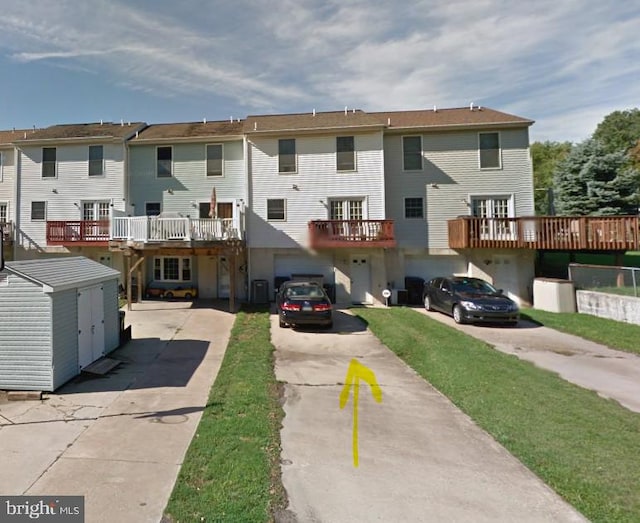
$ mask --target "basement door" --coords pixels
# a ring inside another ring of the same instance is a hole
[[[218,298],[223,298],[227,299],[230,298],[230,283],[229,260],[227,257],[219,257],[218,266]]]
[[[362,304],[369,303],[368,298],[368,292],[370,289],[370,266],[368,258],[364,256],[352,256],[351,259],[350,275],[351,283],[351,301],[355,304]]]
[[[78,331],[79,365],[82,369],[103,356],[105,340],[104,328],[103,288],[100,284],[100,286],[91,287],[80,289],[77,296],[78,314]]]

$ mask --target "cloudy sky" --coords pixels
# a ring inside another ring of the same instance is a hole
[[[599,121],[610,111],[640,106],[640,2],[616,0],[405,0],[396,2],[376,0],[138,0],[0,0],[0,129],[42,127],[58,123],[104,121],[144,121],[151,123],[239,118],[254,114],[339,110],[348,107],[374,111],[467,106],[470,102],[537,120],[531,131],[532,140],[580,141],[590,135]]]

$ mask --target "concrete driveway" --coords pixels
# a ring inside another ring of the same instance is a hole
[[[0,470],[0,492],[4,495],[84,495],[86,522],[158,522],[161,518],[186,452],[198,424],[226,348],[234,316],[208,306],[192,307],[191,303],[171,302],[144,302],[134,305],[134,311],[127,311],[126,323],[132,325],[133,340],[110,356],[124,362],[104,377],[80,377],[40,401],[8,402],[0,405],[0,447],[2,451],[2,466]]]
[[[279,329],[276,315],[272,315],[272,341],[276,348],[276,375],[284,384],[284,418],[282,432],[282,478],[288,494],[290,517],[301,522],[442,521],[506,522],[585,521],[580,515],[442,395],[416,374],[370,333],[360,321],[344,311],[336,312],[334,329],[330,332]],[[375,402],[368,385],[362,380],[359,385],[357,446],[360,466],[354,467],[353,449],[354,425],[353,389],[345,409],[339,408],[339,398],[352,357],[374,372],[382,392],[382,403]]]
[[[615,350],[579,337],[567,334],[526,321],[521,320],[516,328],[475,325],[457,325],[452,318],[438,312],[427,312],[421,307],[416,310],[434,319],[493,345],[496,349],[531,362],[540,367],[557,373],[566,380],[577,385],[594,391],[603,397],[614,399],[629,410],[640,413],[640,357],[633,354]]]

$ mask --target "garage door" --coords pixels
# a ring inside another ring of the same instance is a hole
[[[421,277],[426,281],[438,276],[445,276],[455,274],[467,274],[467,265],[464,258],[459,256],[405,256],[405,276]]]
[[[274,266],[275,270],[274,277],[286,277],[290,278],[293,274],[305,274],[322,275],[324,284],[334,284],[334,269],[332,259],[320,256],[310,256],[276,255],[274,262]]]

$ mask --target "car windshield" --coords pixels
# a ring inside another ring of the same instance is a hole
[[[454,282],[454,290],[460,293],[483,294],[494,294],[498,293],[497,289],[487,282],[482,280],[474,279],[467,280],[460,280]]]
[[[289,287],[286,291],[286,296],[292,298],[322,298],[323,294],[322,290],[316,286],[309,285],[305,286],[295,286]]]

